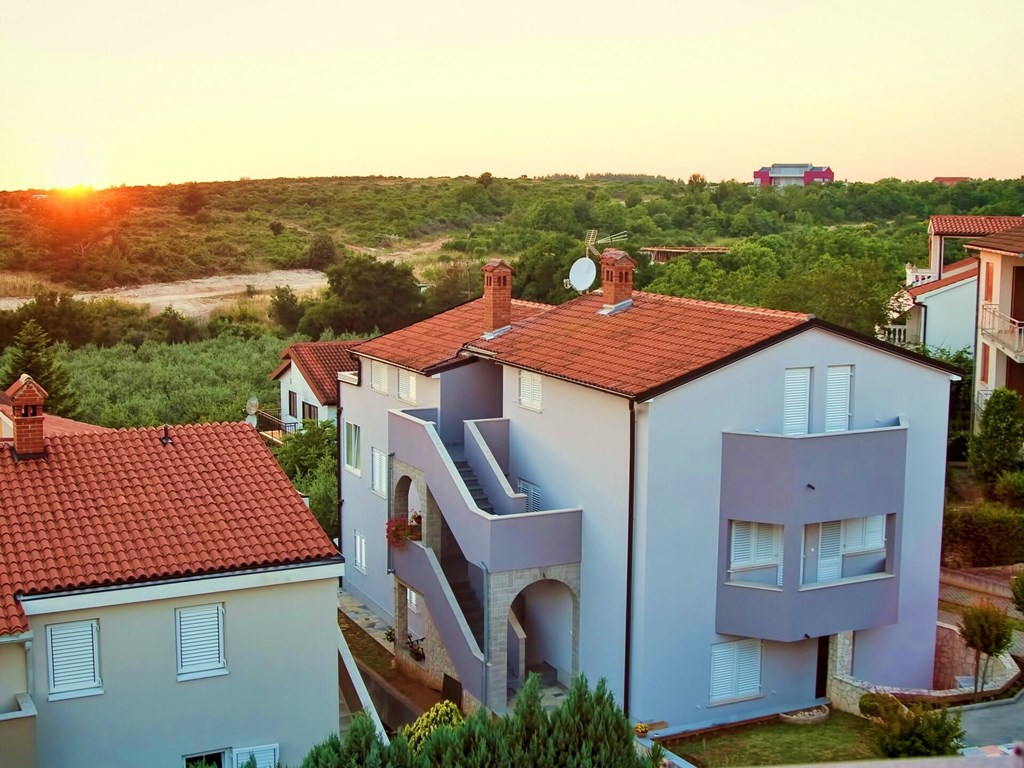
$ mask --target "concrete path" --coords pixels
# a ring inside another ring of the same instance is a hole
[[[961,710],[962,724],[965,731],[965,741],[972,746],[997,745],[1007,745],[1015,741],[1024,741],[1024,694],[1019,694],[1013,703],[1001,702],[966,707]]]

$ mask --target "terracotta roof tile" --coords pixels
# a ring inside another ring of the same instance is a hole
[[[484,330],[484,310],[483,299],[477,299],[399,330],[362,343],[353,350],[355,354],[368,356],[422,373],[432,373],[460,360],[460,351],[467,342],[480,338]],[[512,299],[512,320],[513,324],[553,309],[548,305]]]
[[[979,237],[995,233],[1021,224],[1024,219],[1020,216],[981,216],[959,215],[935,215],[930,218],[929,227],[929,234],[956,237]]]
[[[767,309],[735,306],[634,291],[632,307],[608,316],[596,314],[605,305],[601,293],[588,294],[516,324],[510,331],[491,340],[475,340],[467,346],[493,357],[498,361],[628,396],[640,395],[809,321],[810,315]]]
[[[990,250],[1013,254],[1024,254],[1024,222],[1014,227],[1000,231],[977,240],[970,241],[966,246],[973,249]]]
[[[358,361],[349,351],[362,342],[352,341],[300,342],[289,345],[280,355],[284,361],[269,377],[275,381],[293,363],[297,366],[301,374],[322,405],[335,405],[337,401],[337,373],[345,371],[358,371]]]
[[[965,271],[959,271],[952,275],[943,278],[939,280],[932,281],[919,284],[909,289],[909,294],[915,298],[945,287],[972,279],[977,277],[979,271],[976,262],[974,267]]]
[[[133,429],[47,437],[47,459],[14,461],[11,451],[0,445],[0,635],[25,631],[29,626],[15,595],[134,582],[335,558],[338,554],[253,428],[243,423],[171,427],[171,444],[162,445],[163,428]]]
[[[110,428],[81,422],[50,414],[46,414],[43,421],[44,436],[49,436],[61,434],[77,434],[81,433],[114,431]],[[0,413],[8,419],[13,419],[13,413],[11,405],[0,402]]]

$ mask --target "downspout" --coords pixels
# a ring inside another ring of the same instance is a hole
[[[629,460],[627,516],[627,543],[625,613],[623,710],[626,716],[630,716],[631,645],[632,623],[634,539],[635,511],[634,498],[635,494],[636,448],[636,424],[635,401],[631,398],[628,402],[629,422]]]
[[[481,689],[482,693],[482,699],[481,703],[484,708],[488,708],[488,670],[490,666],[489,657],[489,571],[485,562],[479,561],[483,572],[483,592],[484,596],[483,605],[483,646],[482,685]]]
[[[336,455],[338,463],[337,476],[338,509],[337,548],[340,554],[343,548],[343,527],[342,522],[344,501],[342,491],[342,481],[344,472],[342,454],[343,410],[341,399],[341,385],[340,380],[337,384],[337,394],[338,404],[336,416]],[[339,587],[343,587],[343,577],[339,577]]]

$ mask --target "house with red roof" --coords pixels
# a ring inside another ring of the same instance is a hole
[[[337,417],[337,376],[338,372],[355,370],[357,363],[349,352],[359,341],[294,342],[281,352],[282,363],[269,377],[280,384],[280,429],[275,431],[290,432],[300,427],[302,420],[306,419],[335,421]]]
[[[0,444],[0,762],[7,768],[66,768],[144,764],[180,768],[202,761],[221,767],[241,765],[254,753],[261,768],[281,761],[297,765],[312,745],[340,727],[339,674],[350,674],[338,660],[343,644],[336,621],[337,580],[344,572],[342,559],[251,426],[241,423],[91,431],[51,431],[44,410],[46,391],[25,374],[5,392],[11,402],[13,437]]]
[[[979,265],[979,284],[976,334],[975,374],[974,378],[975,404],[981,408],[993,390],[1006,386],[1024,396],[1024,222],[1016,226],[967,242],[966,249],[977,254]]]
[[[349,568],[344,584],[395,625],[396,637],[418,640],[422,655],[397,642],[396,663],[436,687],[457,680],[464,696],[500,712],[531,670],[554,688],[581,672],[593,680],[603,677],[631,719],[669,723],[663,732],[735,722],[809,706],[836,692],[838,645],[854,653],[846,674],[869,684],[929,688],[933,677],[947,407],[953,370],[944,364],[798,313],[721,304],[633,291],[633,259],[610,248],[600,256],[601,288],[555,307],[513,300],[511,267],[495,259],[484,267],[484,297],[352,348],[359,370],[338,375],[343,414],[341,539]]]

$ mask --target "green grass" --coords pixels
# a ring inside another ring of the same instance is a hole
[[[692,756],[709,768],[746,766],[801,764],[808,763],[878,759],[882,756],[874,748],[873,733],[874,726],[868,721],[846,713],[833,711],[826,722],[810,725],[789,724],[776,720],[763,723],[724,729],[694,737],[684,737],[661,742],[666,749],[680,756]]]

